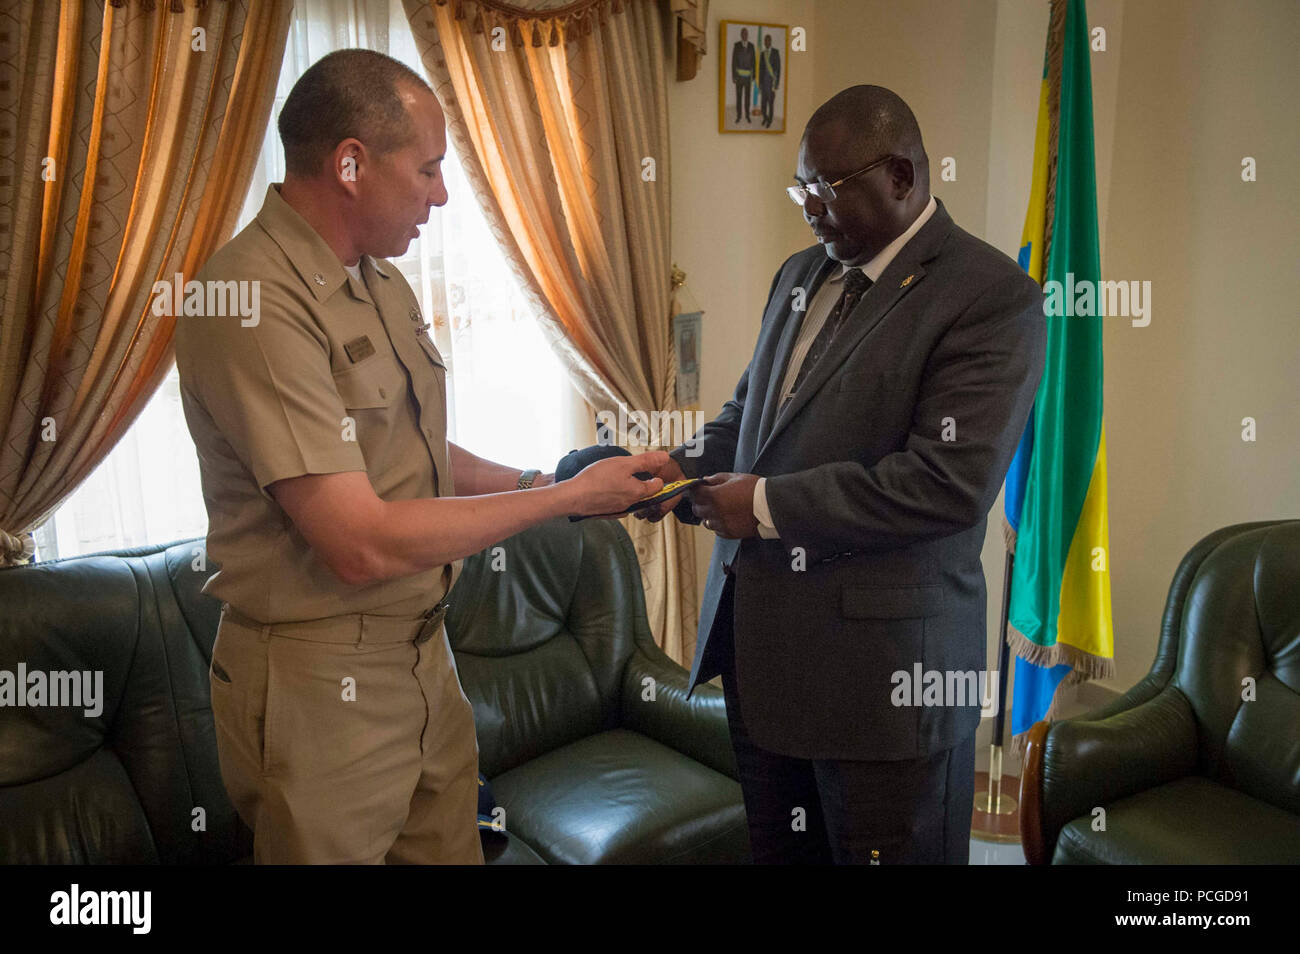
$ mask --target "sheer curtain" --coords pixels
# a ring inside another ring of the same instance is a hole
[[[404,256],[392,260],[419,296],[449,370],[449,438],[479,455],[511,465],[549,470],[567,450],[594,442],[593,414],[569,383],[488,230],[451,148],[443,167],[450,200],[434,211]],[[105,460],[35,534],[38,561],[199,536],[207,533],[196,455],[183,416],[174,366],[137,421]],[[297,0],[270,122],[236,231],[246,226],[258,214],[269,183],[283,181],[284,163],[276,126],[280,110],[295,81],[313,62],[336,48],[365,47],[389,54],[425,75],[400,0]]]

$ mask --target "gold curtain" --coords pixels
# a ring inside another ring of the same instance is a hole
[[[542,323],[546,335],[590,405],[599,410],[676,412],[671,320],[667,71],[674,16],[666,4],[652,0],[586,0],[560,5],[537,2],[529,9],[489,0],[403,0],[422,59],[446,113],[449,136],[487,220]],[[640,559],[650,623],[658,644],[672,657],[689,664],[694,652],[697,606],[693,533],[670,518],[657,524],[625,520]],[[663,432],[650,436],[648,446],[671,446],[673,435]]]
[[[173,319],[154,316],[151,309],[153,282],[191,275],[233,230],[267,126],[292,11],[290,0],[168,0],[112,0],[107,4],[69,0],[61,3],[6,3],[0,13],[3,77],[0,87],[0,370],[0,566],[27,561],[32,550],[31,532],[82,482],[120,439],[171,367]]]

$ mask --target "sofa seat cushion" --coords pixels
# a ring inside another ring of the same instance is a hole
[[[1073,820],[1062,829],[1053,859],[1054,864],[1293,864],[1300,855],[1300,817],[1206,778],[1192,776],[1147,790],[1106,806],[1106,831],[1092,831],[1092,815]]]
[[[483,839],[483,850],[485,863],[491,865],[545,865],[546,861],[517,835],[512,834],[507,838],[496,836]]]
[[[740,787],[735,781],[639,733],[619,729],[590,736],[540,756],[490,780],[497,801],[504,810],[506,830],[536,848],[546,862],[554,864],[633,863],[734,863],[748,861],[748,835]]]
[[[160,860],[144,812],[120,759],[109,749],[100,749],[88,758],[53,776],[0,789],[0,862],[7,864],[157,864]]]

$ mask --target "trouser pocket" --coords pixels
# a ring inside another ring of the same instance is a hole
[[[267,666],[266,644],[258,632],[235,623],[223,615],[214,646],[209,675],[212,710],[219,746],[224,751],[223,762],[232,763],[236,760],[247,768],[263,772],[266,746]]]

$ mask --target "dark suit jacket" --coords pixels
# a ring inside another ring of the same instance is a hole
[[[769,750],[797,757],[890,760],[924,757],[962,741],[979,722],[979,698],[966,705],[894,706],[895,672],[947,673],[985,670],[986,594],[980,557],[987,519],[1026,423],[1043,368],[1046,332],[1040,289],[1009,257],[955,225],[940,202],[936,211],[857,303],[826,353],[782,413],[777,413],[778,391],[802,316],[791,311],[796,287],[806,289],[806,306],[823,280],[839,266],[816,245],[787,258],[772,283],[755,351],[730,401],[696,436],[698,447],[683,445],[671,452],[688,477],[726,471],[765,475],[767,499],[780,539],[716,540],[706,582],[691,687],[718,674],[718,629],[733,624],[718,614],[727,571],[734,575],[734,661],[745,723],[755,743]],[[686,504],[676,512],[693,521]]]
[[[742,42],[738,40],[733,44],[732,61],[732,76],[733,82],[751,82],[754,78],[756,52],[752,42]],[[750,74],[746,77],[741,77],[737,71],[742,69],[748,70]]]
[[[780,53],[774,45],[767,54],[761,49],[758,53],[758,65],[760,89],[771,89],[779,82],[781,71],[781,62]],[[770,70],[766,64],[770,60]]]

